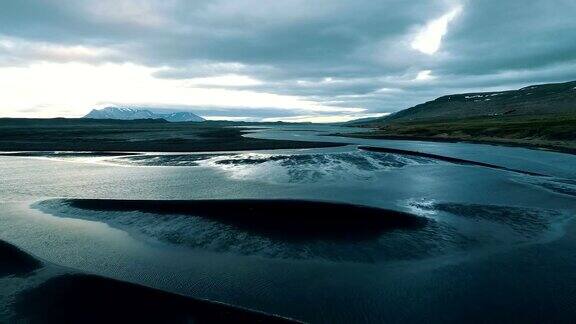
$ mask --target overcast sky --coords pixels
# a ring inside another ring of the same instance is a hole
[[[576,80],[576,0],[425,0],[210,0],[8,0],[0,2],[0,116],[35,117],[80,117],[95,107],[122,106],[189,110],[211,119],[311,121],[337,121],[390,113],[446,94],[516,88],[531,84]]]

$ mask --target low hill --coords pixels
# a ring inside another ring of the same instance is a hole
[[[356,125],[363,124],[372,124],[396,122],[423,121],[428,121],[446,119],[461,119],[475,117],[508,116],[530,116],[576,114],[576,80],[571,82],[535,85],[515,90],[496,92],[483,92],[447,95],[425,103],[406,109],[385,117],[365,122],[355,123]]]
[[[497,143],[541,147],[571,152],[576,152],[576,81],[571,82],[536,85],[516,90],[496,92],[485,92],[447,95],[379,119],[367,121],[359,121],[349,125],[373,128],[370,132],[346,135],[369,138],[451,141],[465,141]]]

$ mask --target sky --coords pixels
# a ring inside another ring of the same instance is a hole
[[[330,122],[385,115],[447,94],[514,89],[533,84],[576,80],[576,0],[377,0],[193,0],[0,0],[0,117],[81,117],[93,109],[111,106],[190,111],[209,119],[264,121],[297,121]]]

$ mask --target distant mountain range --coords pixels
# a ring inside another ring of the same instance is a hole
[[[523,116],[563,115],[576,113],[576,80],[571,82],[534,85],[515,90],[495,92],[484,92],[446,95],[433,100],[398,112],[385,117],[364,121],[360,120],[351,122],[351,124],[368,124],[429,121],[448,119],[463,119],[475,117]]]
[[[109,107],[101,109],[95,109],[82,118],[95,119],[104,119],[127,120],[150,119],[162,119],[171,122],[200,122],[205,121],[205,119],[193,113],[189,112],[156,113],[146,109],[130,108]]]

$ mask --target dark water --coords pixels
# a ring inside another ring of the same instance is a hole
[[[453,143],[433,143],[345,139],[320,135],[342,130],[329,127],[314,129],[270,129],[249,136],[285,139],[344,141],[352,145],[338,148],[202,154],[80,155],[64,154],[0,157],[0,197],[0,238],[46,261],[74,269],[190,296],[218,301],[311,322],[569,322],[576,317],[576,229],[573,220],[576,209],[576,156],[524,149]],[[0,301],[4,306],[3,315],[9,317],[11,297],[43,280],[44,270],[30,278],[0,277]],[[360,150],[356,145],[386,147],[426,154],[406,154]]]

